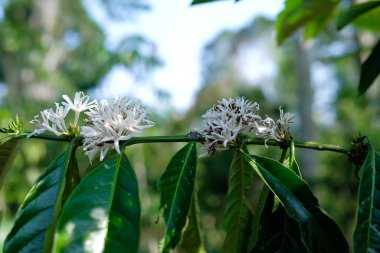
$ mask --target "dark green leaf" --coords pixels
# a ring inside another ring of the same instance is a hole
[[[321,25],[325,23],[336,6],[340,2],[336,0],[287,0],[285,3],[285,8],[281,12],[278,17],[276,21],[277,42],[280,44],[287,38],[297,30],[311,22],[317,22],[314,26],[309,28],[309,35],[315,35],[314,33],[321,30]]]
[[[240,152],[235,152],[231,165],[229,173],[227,198],[226,203],[226,211],[224,221],[224,226],[226,233],[226,237],[223,248],[223,252],[230,253],[238,253],[247,251],[248,243],[248,238],[250,233],[252,217],[252,213],[246,202],[247,196],[247,191],[251,186],[253,178],[253,170],[249,163],[248,164]]]
[[[288,216],[283,206],[279,205],[273,213],[272,211],[274,207],[274,196],[271,191],[267,196],[264,209],[260,218],[259,233],[259,237],[255,246],[254,250],[249,252],[271,253],[274,252],[290,252],[294,253],[301,252],[307,252],[301,241],[301,234],[300,229],[296,221]]]
[[[278,162],[268,158],[255,156],[253,160],[248,153],[243,153],[245,159],[249,162],[265,183],[278,198],[285,208],[289,216],[298,222],[302,233],[302,242],[309,252],[348,252],[348,246],[339,228],[332,219],[327,216],[320,208],[317,200],[305,182],[293,172]]]
[[[359,95],[361,95],[365,93],[379,74],[380,72],[380,39],[372,51],[369,57],[362,63],[361,67],[361,71],[359,85]]]
[[[14,136],[8,135],[0,140],[0,188],[1,190],[2,183],[7,172],[10,164],[13,159],[14,155],[14,152],[18,143],[19,139],[15,139]]]
[[[176,245],[180,242],[182,230],[186,223],[186,219],[190,206],[194,185],[196,169],[196,142],[190,142],[183,148],[174,155],[162,176],[161,177],[158,184],[161,195],[161,206],[164,210],[164,218],[167,224],[167,228],[165,236],[160,243],[160,252],[168,252],[176,247]]]
[[[252,224],[251,228],[252,232],[249,240],[248,247],[248,252],[251,252],[254,248],[257,243],[257,241],[259,237],[259,233],[262,222],[261,222],[268,213],[271,214],[273,209],[273,205],[271,208],[267,208],[267,200],[269,192],[269,188],[265,185],[263,185],[256,207],[254,215],[252,220]]]
[[[127,158],[124,154],[115,154],[103,162],[95,169],[88,174],[77,187],[68,199],[62,211],[56,231],[55,252],[102,252],[107,253],[122,252],[126,252],[130,253],[138,251],[140,231],[140,204],[137,181],[134,171]]]
[[[206,252],[203,246],[202,241],[200,230],[199,221],[199,211],[197,194],[196,187],[194,187],[194,191],[188,216],[187,224],[183,233],[182,239],[179,245],[178,250],[179,253],[204,253]]]
[[[359,187],[359,191],[357,221],[356,227],[354,233],[354,247],[355,253],[374,252],[380,252],[380,154],[376,153],[370,144],[366,160],[362,166],[361,171]]]
[[[65,152],[59,156],[37,180],[28,194],[21,206],[17,214],[15,223],[11,231],[8,235],[4,243],[4,253],[19,252],[51,252],[51,242],[53,241],[55,224],[65,198],[65,196],[78,180],[77,168],[74,153],[75,151],[74,142],[72,142]]]
[[[355,4],[351,6],[346,10],[340,14],[336,22],[338,30],[339,29],[341,29],[348,24],[361,15],[362,15],[370,11],[375,8],[379,7],[380,5],[380,1],[369,1],[367,2],[362,3],[358,4]]]

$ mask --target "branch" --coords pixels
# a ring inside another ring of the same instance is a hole
[[[135,144],[150,143],[158,143],[181,142],[188,142],[193,141],[202,143],[205,139],[199,134],[195,136],[190,135],[160,136],[155,136],[133,137],[128,140],[121,142],[120,144],[124,143],[127,147]],[[350,154],[351,148],[338,146],[339,145],[324,144],[316,142],[310,141],[303,142],[299,141],[294,141],[296,147],[307,149],[311,149],[321,151],[328,151],[346,154]],[[280,146],[280,147],[288,145],[274,140],[268,140],[266,141],[260,138],[250,137],[244,144],[251,145]],[[31,136],[30,138],[56,141],[69,142],[75,137],[72,136],[63,136],[65,135],[57,136],[52,134],[48,134],[42,133],[43,134],[35,135]],[[24,139],[27,135],[31,133],[30,131],[24,131],[18,134],[14,133],[9,133],[9,129],[4,128],[0,128],[0,133],[4,133],[14,135],[14,138],[20,139]],[[83,136],[76,136],[75,139],[79,142],[83,140]]]

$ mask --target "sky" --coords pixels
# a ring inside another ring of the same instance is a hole
[[[251,21],[256,16],[263,15],[274,17],[281,9],[283,1],[279,0],[267,1],[243,0],[236,3],[230,0],[194,6],[190,6],[191,0],[169,0],[151,1],[151,11],[139,14],[132,22],[120,23],[108,19],[102,8],[90,0],[85,0],[90,7],[90,14],[106,30],[107,44],[111,47],[116,44],[127,33],[138,33],[153,41],[157,46],[158,54],[165,64],[158,69],[148,78],[139,84],[121,67],[116,67],[105,77],[100,86],[93,92],[95,96],[108,97],[125,95],[137,97],[147,104],[154,107],[167,106],[167,104],[163,105],[153,91],[152,87],[162,90],[170,94],[170,106],[179,111],[186,111],[191,105],[194,100],[195,95],[201,83],[200,56],[204,45],[224,29],[238,29]]]

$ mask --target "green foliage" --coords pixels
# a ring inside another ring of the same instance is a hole
[[[368,1],[370,2],[366,2],[352,5],[346,10],[341,13],[338,17],[336,23],[337,29],[341,29],[361,15],[362,15],[370,11],[375,8],[379,7],[380,5],[380,1]]]
[[[1,160],[0,167],[0,190],[2,185],[3,179],[8,170],[10,162],[12,161],[13,155],[19,140],[15,139],[13,135],[8,135],[0,140],[0,162]]]
[[[51,252],[51,249],[57,217],[60,212],[66,196],[78,180],[77,168],[74,158],[75,147],[73,141],[64,153],[60,155],[38,179],[30,191],[19,210],[13,227],[6,239],[4,245],[4,253],[21,252],[21,251],[30,252]]]
[[[127,158],[124,154],[115,154],[108,158],[86,176],[71,195],[63,208],[62,213],[59,219],[56,234],[54,252],[80,252],[84,250],[91,252],[95,250],[103,252],[137,252],[139,243],[140,227],[140,205],[136,175]]]
[[[160,243],[160,252],[169,252],[170,249],[174,249],[180,241],[181,237],[182,231],[186,223],[186,217],[189,211],[191,201],[193,193],[194,184],[196,169],[196,142],[190,142],[174,155],[160,179],[158,184],[161,195],[161,207],[164,211],[164,216],[167,227],[165,236]]]
[[[247,200],[247,192],[252,183],[253,175],[253,170],[249,163],[247,163],[241,153],[235,152],[235,154],[230,167],[228,185],[228,189],[226,205],[226,213],[224,219],[224,227],[226,231],[226,237],[224,241],[223,252],[230,253],[238,253],[247,251],[248,239],[250,232],[250,226],[252,218],[252,214],[246,202]]]
[[[276,21],[277,42],[280,44],[297,30],[302,27],[306,24],[310,25],[309,32],[306,33],[309,37],[317,35],[317,33],[326,22],[329,18],[335,7],[340,1],[334,0],[287,0],[285,3],[285,8],[281,12],[278,17]]]
[[[348,245],[338,227],[320,208],[317,200],[305,182],[292,171],[288,169],[281,164],[273,160],[263,157],[257,157],[251,158],[248,154],[243,152],[244,157],[251,165],[265,183],[279,199],[286,209],[289,216],[298,222],[301,229],[302,242],[309,252],[348,252]]]
[[[358,205],[357,222],[356,228],[354,234],[354,242],[353,242],[355,253],[374,252],[380,251],[380,201],[379,203],[380,195],[380,154],[375,151],[369,143],[368,153],[364,163],[361,168],[360,177]]]
[[[187,217],[188,221],[183,233],[182,239],[177,250],[181,253],[204,253],[206,252],[203,246],[202,239],[199,222],[199,210],[197,194],[196,190],[194,190],[193,197],[191,201],[191,205]],[[196,189],[196,187],[193,188]]]
[[[380,56],[380,40],[379,40],[369,56],[361,65],[361,69],[359,85],[359,95],[360,95],[364,94],[371,85],[376,78],[380,73],[380,66],[379,62]]]
[[[301,239],[301,232],[297,222],[288,215],[282,205],[278,205],[274,212],[274,195],[271,191],[267,196],[263,210],[260,216],[260,222],[258,225],[258,239],[252,252],[268,253],[275,252],[308,252],[303,245]]]

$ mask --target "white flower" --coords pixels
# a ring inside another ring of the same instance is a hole
[[[90,109],[96,106],[96,100],[91,101],[89,102],[90,97],[86,95],[85,96],[83,92],[76,92],[74,97],[74,101],[71,100],[67,95],[63,95],[62,98],[67,102],[62,102],[62,104],[75,112],[74,127],[76,127],[78,122],[80,112],[82,112]]]
[[[35,124],[34,125],[36,129],[31,133],[27,136],[28,138],[35,134],[39,134],[44,132],[46,131],[51,132],[57,135],[65,134],[69,133],[68,132],[65,122],[65,117],[67,116],[69,109],[56,103],[56,110],[54,113],[53,109],[46,109],[40,112],[41,117],[42,119],[42,123],[38,118],[39,115],[36,115],[32,121],[29,122],[33,124]]]
[[[276,123],[276,127],[274,133],[273,139],[274,139],[281,142],[282,141],[287,140],[289,133],[290,135],[289,130],[290,124],[293,123],[295,116],[294,114],[290,113],[284,113],[282,108],[281,107],[279,108],[280,112],[280,118]]]
[[[261,117],[258,115],[259,107],[258,103],[252,103],[240,97],[237,97],[233,99],[223,99],[206,112],[203,116],[204,120],[204,125],[201,131],[205,137],[205,141],[200,156],[211,155],[216,151],[225,149],[232,144],[236,144],[236,140],[239,134],[252,131],[256,132],[257,121],[261,121]]]
[[[201,148],[201,156],[211,155],[216,151],[222,150],[237,144],[239,135],[245,135],[258,137],[264,139],[265,143],[270,139],[273,139],[279,142],[288,140],[290,136],[289,127],[295,117],[294,114],[286,113],[280,108],[280,118],[277,122],[267,116],[263,120],[258,113],[259,109],[259,105],[248,101],[238,96],[237,98],[223,99],[216,104],[203,115],[204,121],[203,127],[200,131],[203,135],[205,140]]]
[[[69,95],[62,95],[62,98],[67,102],[62,102],[63,105],[67,107],[76,112],[80,112],[85,111],[92,108],[96,105],[96,100],[94,100],[89,102],[90,97],[86,95],[85,96],[83,92],[76,92],[74,97],[74,101],[71,100],[68,96]]]
[[[84,137],[83,147],[88,157],[92,160],[96,154],[100,151],[100,160],[103,160],[110,148],[114,148],[120,154],[120,141],[127,140],[131,138],[135,134],[141,133],[143,129],[151,127],[155,124],[148,119],[148,115],[144,108],[140,105],[139,101],[134,99],[129,100],[125,98],[117,98],[112,100],[102,100],[94,107],[93,107],[86,113],[88,117],[86,120],[89,125],[81,127],[81,132]],[[110,145],[112,141],[114,145]]]
[[[61,97],[67,102],[55,103],[56,107],[55,111],[52,109],[47,109],[40,112],[42,122],[38,119],[38,115],[34,117],[34,118],[30,123],[34,124],[35,129],[32,133],[27,136],[28,138],[35,134],[39,134],[46,131],[51,132],[57,135],[66,134],[76,134],[78,121],[80,113],[81,112],[88,110],[96,105],[96,101],[89,102],[89,97],[85,96],[83,92],[76,92],[74,99],[74,103],[66,94]],[[68,129],[66,123],[65,119],[68,113],[71,110],[75,112],[75,116],[74,123],[69,125],[72,127]]]

